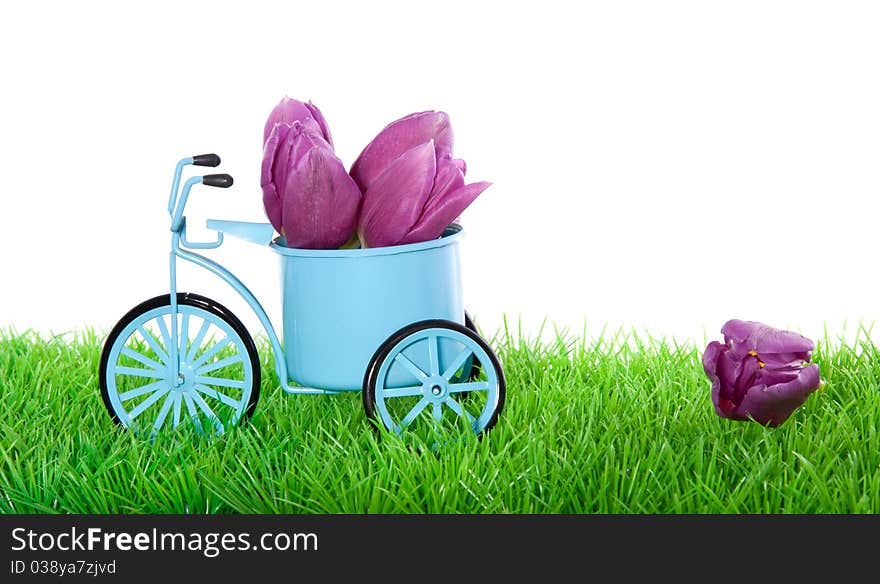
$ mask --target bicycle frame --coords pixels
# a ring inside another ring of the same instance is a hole
[[[168,211],[172,218],[171,227],[172,234],[169,261],[170,298],[172,315],[171,324],[171,350],[172,378],[178,376],[180,363],[177,316],[177,258],[185,260],[207,270],[216,275],[240,295],[255,313],[268,336],[275,362],[275,370],[282,388],[286,393],[297,394],[335,394],[341,391],[295,386],[290,386],[286,362],[280,340],[265,310],[255,296],[239,278],[220,264],[204,256],[189,250],[196,249],[216,249],[222,245],[224,233],[218,231],[216,240],[212,242],[189,242],[186,237],[186,219],[183,213],[192,187],[203,182],[203,176],[190,177],[181,188],[180,181],[184,167],[193,163],[194,159],[190,157],[182,159],[177,163],[168,204]]]

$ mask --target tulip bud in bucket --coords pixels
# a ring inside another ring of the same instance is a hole
[[[271,113],[264,130],[264,146],[261,181],[265,211],[274,228],[284,237],[289,246],[310,249],[329,249],[341,247],[353,237],[362,193],[333,150],[330,133],[325,120],[317,108],[285,97]]]
[[[453,132],[447,115],[443,112],[429,111],[409,115],[386,126],[362,152],[353,165],[350,173],[365,194],[358,222],[358,235],[364,247],[377,247],[426,241],[438,237],[491,183],[487,182],[465,183],[466,163],[462,160],[453,158]]]

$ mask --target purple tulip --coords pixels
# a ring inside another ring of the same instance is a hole
[[[367,146],[352,165],[350,173],[364,192],[395,159],[414,147],[434,140],[434,145],[438,158],[451,157],[454,138],[448,115],[443,112],[427,111],[408,115],[386,126]]]
[[[340,247],[351,239],[355,232],[358,211],[362,196],[360,190],[315,123],[295,121],[291,124],[282,121],[274,123],[265,142],[261,178],[264,206],[270,221],[277,231],[284,236],[290,247],[314,249],[332,249]]]
[[[377,247],[419,242],[437,238],[490,183],[485,181],[465,185],[466,163],[462,160],[452,158],[453,132],[447,115],[442,112],[427,111],[409,115],[386,126],[366,147],[352,166],[350,173],[365,195],[358,223],[358,234],[364,247]]]
[[[291,125],[295,122],[299,122],[321,134],[324,139],[332,146],[332,138],[327,123],[320,110],[310,102],[305,103],[285,96],[272,110],[265,124],[263,141],[264,146],[276,124],[280,123]]]
[[[727,322],[721,330],[724,336],[724,345],[715,340],[708,345],[702,359],[705,372],[712,382],[711,397],[717,414],[722,417],[742,421],[753,420],[763,425],[774,427],[783,423],[820,385],[819,366],[809,363],[814,344],[811,340],[796,333],[777,329],[760,323],[733,319]]]

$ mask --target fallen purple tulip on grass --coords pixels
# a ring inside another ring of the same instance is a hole
[[[491,183],[485,182],[465,183],[466,163],[453,157],[453,133],[447,113],[428,111],[411,114],[389,124],[365,147],[347,173],[334,151],[329,126],[319,109],[312,104],[285,97],[274,107],[265,124],[261,181],[265,211],[271,223],[291,247],[332,249],[359,243],[363,247],[380,247],[427,241],[439,237]]]
[[[813,341],[794,332],[777,329],[761,323],[734,319],[727,322],[722,328],[724,343],[713,341],[707,346],[702,359],[705,373],[712,382],[711,397],[717,414],[722,417],[740,421],[752,420],[760,424],[775,427],[785,422],[821,384],[818,365],[809,363],[814,345]]]

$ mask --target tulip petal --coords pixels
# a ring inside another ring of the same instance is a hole
[[[276,155],[275,171],[276,187],[280,189],[286,184],[287,176],[296,167],[303,156],[314,147],[322,147],[332,152],[332,148],[319,132],[314,124],[304,124],[297,121],[292,124],[290,131],[281,145]]]
[[[264,187],[264,206],[271,222],[278,232],[286,234],[282,231],[283,219],[281,212],[283,205],[285,188],[289,176],[304,154],[316,145],[331,149],[329,145],[318,132],[315,125],[305,125],[297,121],[290,125],[283,122],[278,123],[267,141],[267,145],[274,146],[268,151],[273,155],[264,154],[264,167],[268,164],[268,168],[262,173],[261,182],[268,179],[270,186]],[[277,134],[277,146],[273,145]],[[265,203],[268,198],[270,203]]]
[[[794,411],[804,403],[811,393],[819,387],[820,378],[818,365],[814,364],[802,369],[797,377],[787,382],[769,386],[756,386],[749,391],[743,401],[737,409],[737,419],[752,419],[760,424],[775,427],[786,421]]]
[[[263,201],[266,214],[276,231],[280,233],[282,228],[281,215],[282,204],[280,195],[273,179],[275,168],[275,161],[280,144],[285,141],[290,130],[290,126],[278,123],[274,125],[267,138],[264,145],[261,173],[261,185],[263,193]]]
[[[483,181],[466,185],[441,197],[436,197],[425,209],[415,226],[400,240],[400,244],[427,241],[441,236],[443,231],[486,189],[493,183]]]
[[[702,357],[702,362],[706,375],[710,377],[717,377],[717,362],[719,357],[723,350],[721,344],[717,341],[712,341],[707,346]]]
[[[719,343],[713,342],[719,348],[715,360],[715,374],[709,376],[713,383],[711,396],[717,415],[727,418],[736,407],[734,400],[734,389],[736,377],[737,363],[727,349]]]
[[[300,158],[287,180],[284,191],[282,214],[287,244],[291,247],[311,249],[335,249],[346,243],[354,233],[361,196],[360,190],[348,174],[343,164],[326,145],[319,143],[312,145]],[[308,136],[304,133],[297,141],[308,142]]]
[[[764,355],[790,353],[788,354],[807,354],[814,349],[813,341],[795,332],[778,329],[758,322],[733,319],[724,324],[721,330],[727,340],[732,340],[736,346],[747,351],[755,351],[760,354]]]
[[[453,133],[447,114],[439,111],[426,111],[408,115],[387,125],[364,149],[352,165],[350,174],[365,193],[391,163],[410,149],[433,140],[437,159],[451,157],[453,146]]]
[[[437,159],[437,170],[431,192],[426,205],[430,205],[435,198],[444,196],[450,192],[462,187],[465,183],[464,174],[461,170],[461,166],[457,163],[462,161],[454,160],[448,157]]]
[[[705,373],[712,383],[711,392],[711,398],[717,414],[725,418],[735,407],[731,400],[732,396],[732,379],[733,365],[729,363],[729,359],[726,353],[726,348],[717,341],[711,341],[703,353],[702,362]],[[725,373],[725,369],[730,371]],[[725,379],[721,380],[723,375]]]
[[[434,143],[430,141],[410,149],[393,161],[365,192],[358,228],[359,235],[365,247],[378,247],[396,245],[409,232],[421,214],[432,187],[436,169]]]
[[[318,108],[310,102],[306,104],[298,100],[285,96],[272,110],[264,126],[264,143],[266,142],[275,124],[281,123],[292,125],[298,122],[318,132],[332,147],[332,141],[326,121]]]
[[[758,383],[757,380],[761,369],[759,361],[756,357],[749,355],[738,364],[736,375],[736,379],[733,388],[733,403],[737,405],[741,404],[749,390]]]
[[[811,361],[811,352],[807,351],[794,353],[773,353],[763,352],[759,353],[755,351],[758,358],[768,366],[774,369],[781,370],[786,369],[799,370],[805,362]]]
[[[310,112],[320,128],[322,136],[332,148],[333,142],[328,123],[319,109],[310,101],[305,104],[305,106]]]
[[[803,369],[803,364],[792,367],[787,367],[777,368],[765,364],[758,376],[756,381],[758,383],[770,386],[782,383],[786,383],[797,377]]]

